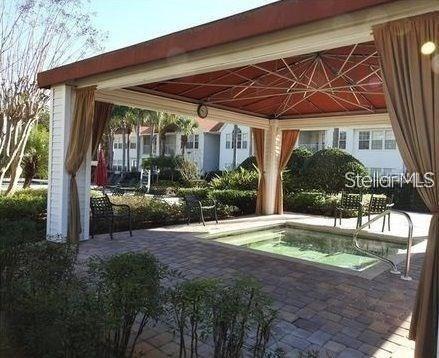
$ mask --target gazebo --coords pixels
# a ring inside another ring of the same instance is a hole
[[[407,168],[414,172],[438,172],[439,166],[439,48],[439,2],[435,0],[298,0],[285,0],[216,21],[46,71],[38,74],[38,85],[51,91],[50,151],[47,232],[49,238],[58,235],[74,240],[87,240],[89,229],[89,192],[91,159],[114,104],[165,111],[188,116],[204,116],[223,122],[231,122],[252,127],[260,176],[258,214],[282,213],[280,173],[290,155],[299,131],[303,129],[320,129],[355,124],[379,125],[391,124]],[[421,189],[421,195],[433,214],[425,263],[412,323],[412,337],[417,339],[417,357],[436,356],[439,289],[439,191],[435,188]]]

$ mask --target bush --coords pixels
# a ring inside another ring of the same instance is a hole
[[[187,186],[191,186],[191,183],[195,181],[199,180],[199,172],[197,166],[194,162],[186,160],[182,158],[180,158],[177,163],[176,170],[179,172],[182,184]]]
[[[146,324],[156,321],[161,313],[162,297],[161,281],[167,274],[166,269],[150,253],[125,253],[112,256],[110,259],[95,258],[89,263],[90,273],[94,283],[97,287],[97,295],[102,305],[106,308],[107,322],[109,322],[105,336],[105,340],[115,354],[121,357],[132,356],[134,347]],[[134,331],[133,326],[138,317],[139,323]],[[129,353],[128,344],[133,345]],[[134,338],[131,336],[135,332]]]
[[[2,219],[13,220],[29,219],[35,221],[42,221],[45,216],[47,205],[47,190],[37,190],[30,189],[26,190],[17,191],[13,196],[0,196],[0,216]]]
[[[206,187],[193,187],[191,188],[179,188],[177,191],[177,196],[183,198],[187,196],[194,196],[200,199],[206,199],[211,189]]]
[[[236,170],[226,172],[220,177],[214,179],[210,182],[210,186],[214,189],[220,190],[223,189],[248,190],[256,190],[258,186],[259,176],[258,172],[256,171],[247,170],[243,168],[239,168]]]
[[[295,176],[299,176],[303,174],[303,170],[306,162],[312,155],[312,152],[306,148],[301,147],[297,147],[293,152],[290,160],[288,164],[287,163],[287,168],[291,173],[291,174]]]
[[[214,348],[213,357],[237,357],[246,356],[262,358],[266,356],[267,344],[271,336],[272,326],[277,314],[271,307],[271,303],[266,295],[262,291],[260,285],[251,279],[236,279],[230,284],[225,284],[218,280],[201,279],[186,282],[177,286],[171,291],[169,303],[173,321],[180,338],[180,357],[186,356],[186,352],[191,356],[198,356],[199,340],[206,341],[210,340]],[[187,343],[186,339],[190,339],[190,343]]]
[[[284,202],[285,210],[295,212],[315,214],[324,215],[333,215],[334,207],[337,201],[337,197],[327,195],[323,193],[315,192],[302,192],[298,193],[289,195],[284,198]]]
[[[238,167],[238,169],[241,168],[249,171],[253,171],[257,169],[257,165],[256,158],[255,156],[250,156],[242,162],[241,163]]]
[[[209,193],[209,197],[216,200],[219,203],[228,206],[236,207],[238,210],[238,214],[252,214],[255,212],[256,204],[256,198],[257,194],[256,191],[248,190],[214,190]]]
[[[345,177],[346,173],[351,172],[361,177],[368,175],[368,173],[363,164],[351,155],[340,149],[330,148],[332,149],[325,149],[317,152],[306,161],[303,172],[304,179],[306,184],[310,190],[322,191],[326,193],[338,193],[347,189],[347,185],[349,182]],[[350,191],[356,191],[353,187]]]

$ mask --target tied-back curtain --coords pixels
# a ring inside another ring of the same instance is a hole
[[[93,123],[95,105],[94,101],[95,95],[95,86],[77,89],[70,133],[70,139],[67,151],[65,164],[67,172],[71,175],[70,186],[70,192],[68,226],[68,240],[74,243],[78,242],[81,231],[80,208],[76,178],[76,174],[84,160],[90,145]]]
[[[264,208],[265,186],[265,171],[264,157],[265,137],[265,130],[256,128],[252,128],[252,134],[254,141],[254,146],[255,156],[257,164],[259,175],[258,191],[257,195],[256,208],[256,214],[260,215],[264,213]]]
[[[437,357],[437,343],[439,292],[439,125],[439,67],[438,62],[439,50],[427,55],[421,53],[421,45],[431,41],[439,48],[439,11],[427,14],[392,22],[374,27],[373,32],[381,63],[387,107],[399,149],[409,172],[422,175],[428,172],[434,173],[435,185],[430,188],[424,187],[418,188],[419,193],[433,215],[431,220],[427,247],[410,328],[410,339],[416,339],[415,357]]]
[[[294,149],[297,140],[299,135],[299,130],[283,130],[282,133],[281,151],[280,154],[278,171],[276,189],[275,205],[275,209],[277,214],[283,214],[283,187],[282,183],[283,179],[282,176],[285,169],[290,159]]]
[[[101,140],[106,127],[109,121],[113,108],[113,104],[105,102],[100,102],[96,101],[95,104],[94,114],[93,121],[92,144],[92,156],[94,156],[97,151],[99,144]]]

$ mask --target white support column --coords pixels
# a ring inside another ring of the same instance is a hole
[[[67,236],[68,204],[69,202],[70,178],[65,168],[65,160],[69,141],[74,102],[74,91],[71,86],[61,85],[51,88],[50,129],[49,170],[47,216],[47,225],[46,232],[49,240],[56,241],[63,241]],[[88,240],[89,224],[89,198],[91,166],[91,150],[89,150],[85,163],[81,167],[77,174],[78,191],[80,200],[82,233],[81,240]]]
[[[269,129],[265,131],[265,179],[266,187],[265,204],[264,206],[265,210],[264,214],[270,215],[275,213],[275,208],[276,184],[277,178],[279,161],[281,144],[281,132],[278,127],[276,121],[270,124]]]

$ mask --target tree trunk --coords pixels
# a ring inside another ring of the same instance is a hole
[[[160,148],[161,146],[160,150],[160,154],[161,156],[165,156],[165,146],[166,136],[164,134],[160,134]]]
[[[122,161],[122,172],[124,172],[126,167],[126,153],[125,149],[126,145],[126,131],[124,127],[123,131],[122,138],[123,145],[122,143],[122,152],[123,156]]]
[[[112,170],[113,164],[113,150],[114,144],[113,133],[110,132],[108,136],[108,160],[107,164],[109,168],[108,169]]]
[[[15,159],[10,168],[10,180],[9,185],[5,193],[5,195],[10,196],[12,196],[15,192],[17,188],[20,177],[22,172],[21,163],[23,156],[22,154]]]
[[[141,154],[140,149],[141,151],[141,145],[140,140],[141,142],[140,131],[140,122],[137,123],[136,132],[136,143],[137,141],[136,148],[136,155],[137,153],[136,162],[136,167],[137,171],[140,171],[141,166],[140,165],[140,158]]]
[[[152,159],[153,155],[153,147],[154,137],[154,133],[155,129],[153,125],[151,129],[150,140],[150,156]]]
[[[127,171],[130,172],[131,172],[130,155],[130,131],[128,131],[127,140],[127,146],[126,150],[127,152]]]

